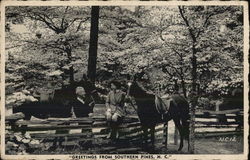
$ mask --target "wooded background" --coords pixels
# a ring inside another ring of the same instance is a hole
[[[190,93],[192,78],[195,78],[196,83],[199,94],[219,96],[226,95],[234,88],[243,87],[243,17],[242,6],[173,6],[169,7],[153,6],[132,6],[128,7],[114,6],[100,6],[97,59],[95,80],[97,84],[103,83],[112,77],[120,79],[135,73],[145,73],[142,78],[147,89],[156,92],[160,85],[162,94],[172,92],[176,81],[185,94]],[[74,6],[58,7],[49,6],[37,7],[29,7],[25,6],[19,7],[6,7],[6,86],[12,86],[15,82],[28,88],[45,86],[50,82],[59,86],[61,82],[68,83],[70,79],[76,78],[88,73],[88,55],[93,53],[89,52],[91,7],[78,7]]]

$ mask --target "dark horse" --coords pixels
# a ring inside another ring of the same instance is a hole
[[[71,104],[72,100],[76,97],[75,90],[77,86],[81,86],[85,89],[86,93],[86,97],[88,100],[95,99],[96,101],[98,95],[95,89],[95,87],[91,82],[85,81],[81,81],[79,82],[74,82],[69,85],[65,86],[64,86],[60,89],[54,91],[54,96],[50,99],[47,101],[41,101],[26,103],[16,107],[13,109],[13,113],[22,112],[25,116],[25,120],[28,120],[33,116],[37,118],[42,118],[42,119],[50,117],[63,118],[71,117],[71,108],[72,108]]]
[[[187,101],[183,96],[176,94],[177,95],[172,95],[168,102],[164,104],[163,100],[159,97],[153,94],[147,93],[137,82],[133,80],[133,81],[128,83],[128,90],[127,94],[130,96],[134,97],[137,107],[137,113],[139,117],[141,124],[142,129],[144,134],[144,137],[147,141],[147,136],[149,132],[151,136],[151,142],[154,146],[154,137],[155,127],[157,123],[165,123],[173,119],[174,122],[180,134],[180,143],[178,151],[180,151],[183,147],[183,139],[186,138],[189,140],[189,122],[188,123],[189,117],[189,105]],[[165,108],[166,112],[163,114],[158,111],[164,109],[158,106],[166,106]],[[189,148],[189,141],[188,142],[188,150]]]

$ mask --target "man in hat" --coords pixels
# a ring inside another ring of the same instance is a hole
[[[120,83],[116,81],[112,81],[110,84],[111,90],[107,96],[106,102],[106,106],[107,110],[106,111],[106,115],[107,121],[110,127],[111,131],[107,137],[108,138],[116,139],[119,137],[118,128],[119,125],[121,121],[125,114],[124,109],[125,93],[121,91],[121,85]]]

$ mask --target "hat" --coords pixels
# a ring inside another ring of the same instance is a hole
[[[119,89],[121,88],[121,86],[120,82],[113,80],[110,82],[110,85],[113,84]]]

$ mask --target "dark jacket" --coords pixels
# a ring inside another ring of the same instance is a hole
[[[89,107],[89,103],[85,101],[85,103],[84,104],[76,98],[72,101],[73,112],[74,110],[75,115],[77,118],[80,117],[88,117],[88,114],[93,112],[93,109],[90,105]]]

